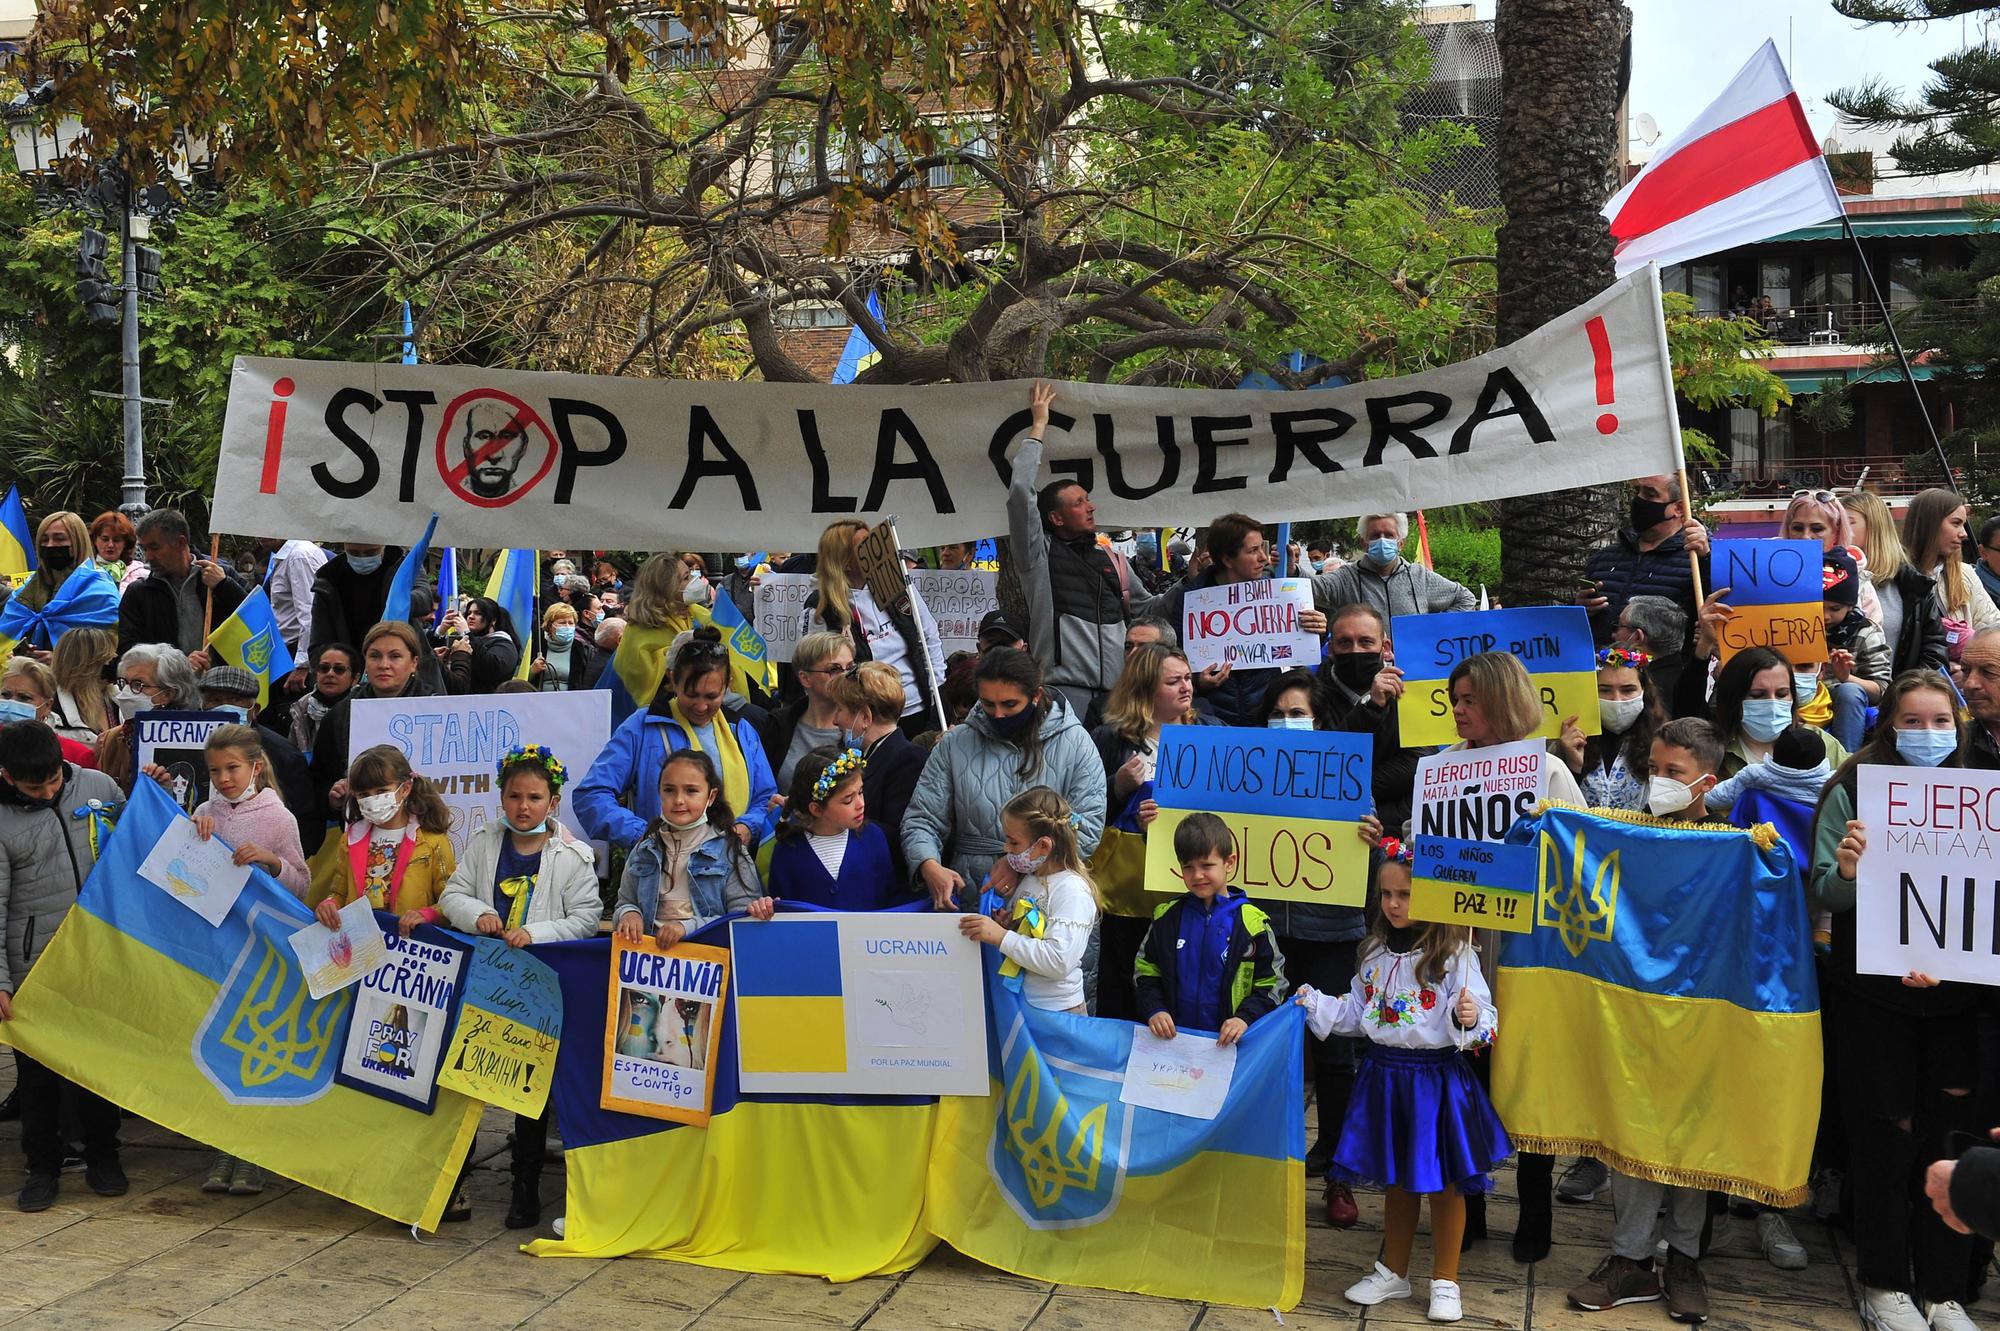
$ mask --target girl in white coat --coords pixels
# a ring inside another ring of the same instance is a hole
[[[573,838],[557,821],[561,789],[568,775],[562,763],[543,745],[512,748],[498,763],[502,819],[472,834],[438,905],[452,928],[501,938],[511,947],[587,938],[596,934],[602,912],[591,847]],[[512,1163],[513,1191],[505,1222],[509,1228],[533,1228],[540,1220],[540,1177],[546,1153],[547,1111],[538,1119],[516,1116]],[[443,1219],[469,1218],[461,1174],[459,1190]]]

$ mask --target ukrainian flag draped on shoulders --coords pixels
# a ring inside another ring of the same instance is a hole
[[[88,560],[71,572],[44,606],[32,607],[26,594],[16,594],[0,607],[0,661],[10,656],[17,645],[48,649],[70,628],[115,625],[118,619],[119,593],[111,579]]]
[[[611,692],[611,723],[615,727],[635,712],[649,708],[666,678],[673,640],[693,626],[692,617],[675,617],[660,627],[628,623],[607,669],[601,671],[597,686]],[[732,681],[734,677],[734,661],[732,657]]]
[[[1637,814],[1548,803],[1508,832],[1508,843],[1535,846],[1540,866],[1535,930],[1504,939],[1495,999],[1506,1020],[1494,1054],[1493,1098],[1511,1137],[1521,1151],[1590,1155],[1633,1177],[1728,1192],[1781,1207],[1803,1202],[1820,1104],[1822,1068],[1819,1004],[1804,891],[1794,857],[1773,828],[1677,823]],[[1755,1105],[1745,1102],[1745,1076],[1756,1080]]]
[[[155,782],[140,780],[60,930],[15,994],[15,1019],[0,1029],[6,1041],[60,1074],[151,1121],[403,1223],[435,1229],[478,1125],[481,1104],[453,1091],[440,1091],[433,1113],[423,1114],[333,1081],[354,1008],[352,987],[314,1001],[289,939],[312,920],[312,913],[276,880],[256,869],[218,927],[137,873],[155,844],[181,814]]]

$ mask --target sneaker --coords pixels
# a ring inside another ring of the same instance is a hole
[[[1655,1301],[1661,1299],[1661,1287],[1654,1267],[1612,1253],[1601,1262],[1586,1281],[1567,1292],[1568,1301],[1573,1307],[1587,1311],[1600,1311],[1624,1305]]]
[[[1669,1316],[1674,1321],[1691,1324],[1705,1323],[1710,1316],[1709,1303],[1704,1279],[1697,1261],[1676,1251],[1668,1255],[1663,1286]]]
[[[1786,1217],[1779,1212],[1766,1210],[1758,1213],[1755,1221],[1760,1244],[1767,1259],[1776,1267],[1783,1270],[1804,1270],[1808,1264],[1807,1252],[1796,1236]]]
[[[1406,1299],[1412,1296],[1412,1288],[1407,1278],[1397,1275],[1378,1261],[1370,1275],[1364,1277],[1345,1291],[1345,1299],[1360,1306],[1374,1306],[1393,1299]]]
[[[1556,1188],[1556,1198],[1567,1203],[1586,1204],[1595,1200],[1609,1189],[1609,1171],[1603,1163],[1588,1157],[1579,1157],[1564,1172]]]
[[[565,1237],[566,1225],[566,1216],[558,1216],[551,1223],[551,1230],[556,1238],[561,1239]]]
[[[251,1196],[260,1194],[265,1188],[265,1178],[262,1170],[247,1160],[236,1159],[228,1186],[229,1194],[239,1196]]]
[[[458,1223],[470,1220],[472,1212],[462,1180],[452,1196],[440,1218],[441,1223]]]
[[[235,1158],[226,1154],[219,1154],[213,1162],[201,1186],[201,1190],[206,1193],[221,1194],[228,1192],[235,1164]]]
[[[1359,1218],[1358,1209],[1350,1187],[1343,1183],[1329,1183],[1325,1195],[1325,1210],[1327,1222],[1335,1228],[1346,1229],[1356,1224]]]
[[[1863,1323],[1874,1331],[1927,1331],[1929,1324],[1910,1296],[1900,1291],[1864,1286],[1860,1307]]]
[[[1459,1322],[1463,1317],[1460,1287],[1456,1282],[1434,1278],[1430,1284],[1430,1298],[1427,1317],[1431,1322]]]
[[[129,1190],[129,1182],[120,1162],[115,1158],[87,1164],[84,1173],[87,1186],[99,1196],[114,1197],[125,1195]]]
[[[31,1173],[26,1176],[17,1197],[17,1210],[28,1213],[45,1211],[50,1208],[57,1196],[59,1189],[60,1175],[53,1173]]]
[[[76,1173],[83,1172],[86,1168],[86,1161],[79,1148],[72,1146],[67,1148],[60,1165],[60,1173]]]
[[[1930,1327],[1937,1331],[1978,1331],[1978,1326],[1969,1316],[1963,1306],[1958,1301],[1944,1301],[1923,1305],[1925,1314]]]

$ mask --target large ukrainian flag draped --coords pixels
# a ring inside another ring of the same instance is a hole
[[[1260,1308],[1292,1309],[1303,1290],[1305,1189],[1302,1066],[1303,1011],[1289,1002],[1251,1026],[1241,1041],[1228,1097],[1214,1121],[1204,1121],[1122,1103],[1120,1089],[1136,1026],[1032,1008],[989,967],[986,987],[993,1034],[990,1095],[941,1099],[932,1143],[927,1222],[934,1233],[968,1256],[1004,1270],[1042,1280]]]
[[[568,1193],[564,1237],[530,1242],[525,1250],[537,1256],[646,1256],[753,1272],[811,1274],[842,1281],[913,1268],[936,1243],[923,1227],[927,1149],[938,1104],[931,1100],[743,1096],[737,1081],[737,1022],[733,992],[725,1006],[709,1124],[702,1128],[601,1109],[609,942],[585,941],[537,946],[534,954],[554,968],[562,985],[565,1020],[551,1100],[563,1128]],[[694,934],[691,942],[727,948],[731,934],[725,920]]]
[[[118,617],[119,593],[110,578],[89,561],[73,570],[45,605],[34,609],[20,596],[11,597],[0,609],[0,660],[5,660],[19,644],[48,649],[70,628],[115,625]]]
[[[1822,1061],[1818,997],[1804,893],[1792,854],[1768,825],[1752,829],[1665,822],[1645,815],[1545,804],[1538,816],[1516,823],[1506,840],[1536,847],[1542,870],[1535,932],[1504,939],[1495,997],[1509,1030],[1531,1034],[1495,1045],[1492,1095],[1514,1145],[1522,1151],[1590,1155],[1631,1176],[1732,1193],[1781,1207],[1803,1202],[1820,1103]],[[1744,1101],[1745,1077],[1756,1080],[1755,1106]]]
[[[353,1007],[351,989],[312,1001],[288,939],[313,918],[303,903],[257,869],[226,919],[216,928],[137,875],[138,867],[178,812],[155,782],[141,780],[68,917],[15,996],[16,1019],[0,1027],[5,1040],[59,1073],[154,1122],[398,1221],[435,1229],[477,1126],[480,1104],[452,1091],[441,1091],[429,1116],[332,1082]]]

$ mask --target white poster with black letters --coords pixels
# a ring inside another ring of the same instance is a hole
[[[1866,848],[1857,867],[1855,916],[1856,966],[1858,973],[1901,976],[1915,972],[1942,981],[2000,986],[2000,773],[1957,768],[1863,765],[1857,772],[1857,818],[1865,830]]]

